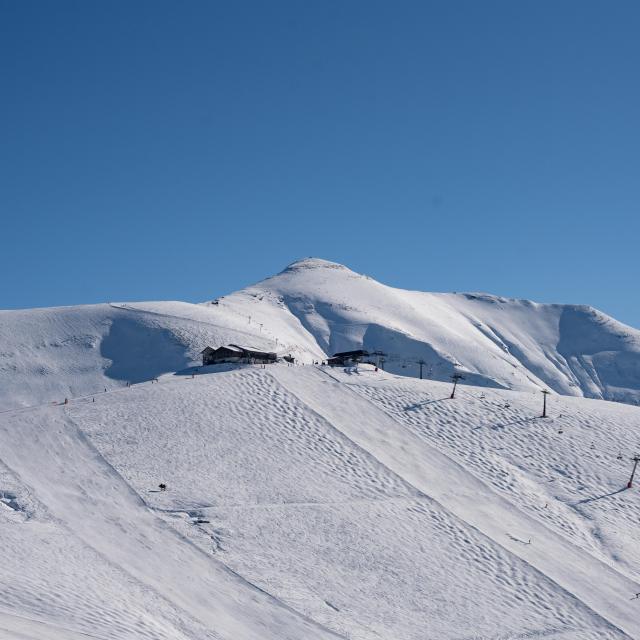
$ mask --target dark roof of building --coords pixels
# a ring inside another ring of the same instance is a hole
[[[244,353],[254,355],[263,355],[275,358],[278,355],[274,352],[268,352],[253,348],[240,346],[235,344],[231,344],[214,348],[208,346],[200,352],[202,354],[216,352],[220,350],[231,351],[240,354]]]
[[[333,354],[332,358],[339,358],[356,357],[369,355],[368,351],[362,350],[353,350],[351,351],[340,352]]]
[[[234,345],[225,345],[219,347],[213,348],[209,346],[205,347],[206,348],[201,351],[201,355],[203,353],[216,352],[222,349],[228,351],[232,351],[236,352],[241,353],[246,350],[241,348]]]
[[[245,347],[233,344],[230,344],[229,347],[232,348],[245,352],[260,353],[271,353],[263,350],[251,347]]]
[[[224,349],[225,348],[232,351],[241,352],[247,351],[249,350],[245,348],[234,344],[228,344],[230,345],[225,345]]]

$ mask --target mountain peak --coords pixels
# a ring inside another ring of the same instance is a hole
[[[342,264],[315,257],[307,257],[290,263],[282,272],[282,273],[307,269],[333,269],[350,270]]]

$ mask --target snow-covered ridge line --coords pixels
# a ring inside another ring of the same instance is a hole
[[[291,353],[301,362],[321,361],[334,352],[357,349],[381,353],[386,371],[416,377],[422,374],[434,380],[447,380],[455,370],[463,372],[467,383],[505,389],[551,389],[554,393],[636,403],[640,403],[640,332],[588,306],[538,303],[480,293],[445,294],[402,290],[383,285],[344,266],[317,258],[308,258],[291,263],[277,275],[209,303],[146,302],[0,312],[0,400],[8,407],[52,401],[136,382],[197,365],[202,347],[249,343],[279,353]]]

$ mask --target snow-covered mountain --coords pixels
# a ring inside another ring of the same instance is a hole
[[[640,475],[632,489],[626,489],[640,445],[639,369],[639,333],[588,307],[539,304],[484,295],[419,293],[390,288],[334,263],[308,258],[249,288],[208,303],[154,302],[0,312],[0,525],[3,559],[0,569],[0,640],[331,640],[429,640],[545,638],[552,640],[640,640],[640,553],[637,543]],[[198,366],[202,347],[236,343],[297,355],[298,364]],[[360,347],[385,353],[387,372],[364,364],[355,371],[310,364],[333,351]],[[449,376],[456,366],[467,378],[452,400]],[[541,386],[553,387],[546,418],[541,417]],[[428,380],[415,380],[421,358]],[[574,396],[623,399],[627,404]]]
[[[420,359],[424,361],[423,371],[438,380],[448,379],[456,367],[464,371],[468,381],[474,384],[512,388],[549,387],[557,393],[632,402],[640,400],[640,332],[590,307],[573,305],[543,304],[485,294],[427,293],[396,289],[354,272],[341,265],[317,259],[306,259],[292,264],[281,273],[224,299],[224,305],[240,313],[251,314],[266,326],[283,323],[293,314],[325,354],[359,348],[387,353],[385,369],[399,374],[418,376]]]
[[[91,393],[149,379],[166,372],[198,365],[200,349],[232,342],[293,354],[305,363],[324,359],[333,352],[361,348],[384,353],[384,368],[390,372],[418,377],[421,359],[424,377],[446,381],[456,368],[464,374],[467,383],[498,388],[523,389],[548,387],[557,393],[633,403],[640,402],[640,332],[592,308],[584,306],[536,303],[484,294],[426,293],[392,288],[333,262],[311,258],[293,263],[277,275],[235,293],[201,305],[177,302],[130,303],[0,312],[0,400],[13,407]]]

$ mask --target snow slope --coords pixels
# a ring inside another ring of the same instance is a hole
[[[5,552],[0,577],[0,637],[19,638],[342,638],[362,639],[553,638],[563,639],[640,638],[637,514],[640,503],[637,490],[623,491],[630,469],[629,457],[640,444],[640,407],[554,395],[547,420],[539,418],[540,394],[461,386],[455,400],[448,399],[450,384],[409,379],[361,367],[359,373],[280,364],[267,367],[241,367],[225,372],[204,368],[195,377],[171,375],[61,405],[19,409],[0,414],[0,527]],[[158,482],[168,483],[167,492],[157,491]]]
[[[165,373],[179,371],[190,375],[189,367],[201,363],[200,351],[206,346],[236,343],[286,353],[304,353],[308,359],[322,355],[310,337],[284,322],[279,323],[277,338],[255,324],[251,325],[246,317],[229,310],[219,312],[217,307],[178,302],[150,302],[146,303],[109,304],[16,311],[0,311],[0,400],[6,408],[29,405],[98,393],[154,378]]]
[[[0,312],[0,401],[8,408],[91,394],[137,382],[198,365],[201,348],[232,342],[292,354],[305,363],[320,360],[336,351],[359,348],[386,353],[385,367],[389,372],[418,377],[420,360],[424,361],[424,375],[434,380],[448,380],[455,368],[464,372],[467,383],[497,388],[530,389],[547,386],[558,394],[607,399],[631,403],[640,403],[640,333],[591,308],[582,306],[542,304],[481,294],[449,294],[406,291],[382,285],[341,265],[313,258],[294,262],[280,274],[216,301],[198,305],[180,302],[130,303]]]
[[[557,393],[637,403],[640,399],[640,331],[624,325],[588,306],[543,304],[482,294],[450,294],[407,291],[386,286],[337,264],[317,259],[307,259],[292,264],[281,273],[224,299],[225,307],[258,318],[264,317],[265,326],[280,309],[280,317],[290,313],[295,315],[325,353],[361,348],[386,352],[386,369],[397,374],[419,376],[419,359],[425,360],[424,373],[433,379],[448,380],[455,367],[463,370],[469,383],[519,389],[548,386]]]
[[[640,638],[640,554],[637,543],[639,500],[637,489],[625,490],[635,453],[640,453],[640,333],[588,307],[540,304],[485,295],[420,293],[390,288],[334,263],[308,258],[253,286],[210,303],[150,302],[0,312],[0,534],[4,555],[0,571],[0,638],[31,640],[65,639],[264,640],[332,638],[412,640],[551,638],[574,640]],[[233,342],[295,355],[299,365],[198,367],[201,348]],[[387,372],[363,364],[357,371],[310,365],[331,352],[360,347],[385,353]],[[467,378],[451,401],[448,377],[456,368]],[[552,387],[548,418],[540,419],[543,386]],[[429,380],[416,380],[420,358]]]

